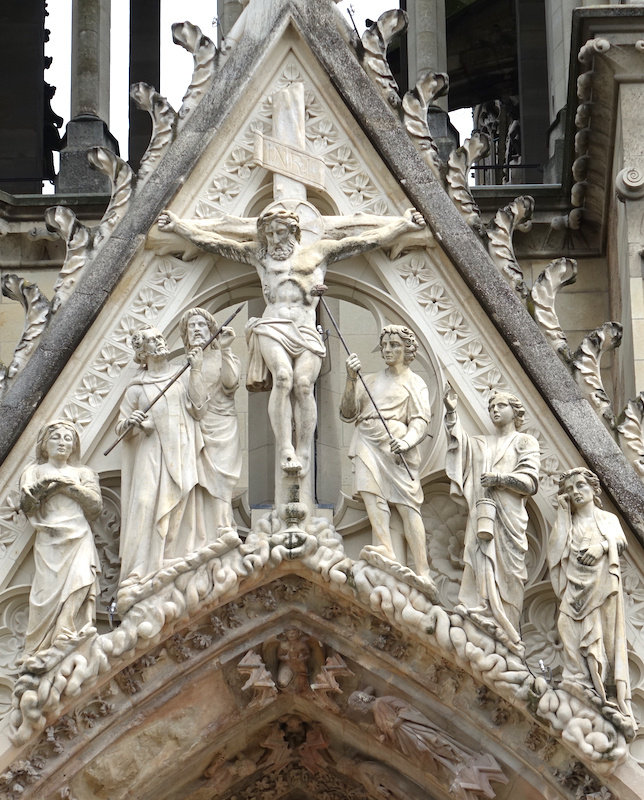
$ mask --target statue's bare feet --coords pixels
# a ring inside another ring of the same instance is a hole
[[[305,454],[296,451],[296,461],[299,462],[301,469],[299,475],[302,476],[306,475],[308,473],[310,466],[310,447]]]
[[[287,475],[294,476],[300,475],[302,471],[302,465],[296,456],[295,452],[292,450],[287,450],[282,453],[280,461],[281,468]]]

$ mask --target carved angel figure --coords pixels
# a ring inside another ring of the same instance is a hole
[[[25,645],[25,656],[43,651],[63,640],[71,641],[91,631],[95,618],[95,599],[99,589],[97,575],[101,570],[90,524],[102,511],[102,501],[98,477],[91,469],[80,464],[80,439],[74,424],[67,420],[53,420],[40,430],[36,447],[36,463],[25,468],[20,479],[20,506],[37,532],[34,548],[35,571],[29,602],[29,617]]]
[[[419,478],[420,454],[418,446],[427,436],[431,414],[428,389],[422,378],[411,371],[409,366],[419,347],[413,332],[405,326],[391,325],[383,328],[380,337],[380,351],[387,368],[378,373],[366,376],[365,381],[394,439],[390,439],[372,401],[358,380],[361,364],[357,354],[351,354],[346,361],[347,379],[340,409],[341,419],[345,422],[355,422],[356,430],[349,454],[354,467],[354,492],[360,495],[365,505],[373,532],[373,545],[366,548],[396,562],[390,524],[392,507],[397,509],[403,522],[404,537],[413,557],[416,572],[432,586],[426,550],[426,535],[420,509],[424,498]],[[404,454],[411,476],[397,457]]]
[[[596,693],[604,705],[615,705],[626,718],[632,718],[622,582],[619,557],[628,544],[617,516],[601,509],[599,479],[590,470],[580,467],[564,473],[559,482],[559,504],[556,522],[549,536],[547,554],[553,588],[561,602],[557,625],[563,648],[563,683],[573,687],[580,685]]]
[[[281,691],[297,693],[306,693],[310,691],[310,681],[324,663],[324,652],[320,644],[307,634],[294,627],[289,627],[275,640],[264,644],[263,651],[264,659],[267,667],[276,677],[276,683]]]
[[[470,436],[462,429],[456,413],[457,395],[449,385],[443,398],[446,409],[445,422],[448,440],[446,471],[451,481],[452,496],[463,498],[469,510],[464,545],[464,572],[456,611],[468,615],[478,625],[485,628],[516,652],[521,653],[523,649],[519,629],[527,571],[525,561],[528,548],[526,500],[538,490],[540,457],[539,444],[533,436],[519,432],[525,413],[522,403],[517,397],[505,392],[497,392],[489,399],[489,413],[497,433],[492,436]]]

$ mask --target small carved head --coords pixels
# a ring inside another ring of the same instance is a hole
[[[404,357],[405,366],[412,362],[416,356],[418,348],[418,342],[412,330],[405,326],[395,325],[388,325],[383,328],[380,335],[379,344],[382,353],[383,344],[384,338],[393,335],[397,335],[403,343],[405,352]]]
[[[492,405],[500,399],[510,405],[514,413],[514,425],[517,430],[524,426],[525,420],[525,409],[521,401],[514,395],[508,392],[496,391],[490,397],[488,403],[488,410],[491,410]]]
[[[298,214],[282,209],[266,212],[259,217],[257,224],[257,231],[260,248],[260,255],[268,254],[278,260],[284,260],[290,256],[301,237],[301,232]]]
[[[217,324],[214,315],[204,309],[199,307],[195,307],[187,310],[182,316],[179,323],[179,332],[186,350],[190,349],[191,345],[190,340],[191,337],[189,327],[190,320],[195,317],[202,317],[207,325],[211,336],[217,330]],[[217,339],[210,345],[214,348],[218,347]]]
[[[372,686],[368,686],[363,690],[354,691],[348,698],[348,705],[353,709],[363,714],[368,713],[372,708],[376,700],[375,690]]]
[[[168,354],[167,344],[161,332],[153,326],[147,326],[133,333],[131,341],[134,352],[134,362],[140,365],[144,368],[147,368],[147,358],[150,354],[148,346],[148,342],[153,339],[158,341],[157,354]],[[163,353],[158,351],[163,350]]]
[[[601,486],[598,477],[591,471],[584,467],[577,467],[561,474],[558,482],[559,486],[558,492],[558,496],[569,495],[573,491],[572,486],[577,475],[583,478],[593,492],[593,501],[596,506],[602,508],[602,503],[600,498],[601,492]]]
[[[72,451],[66,462],[73,466],[80,464],[80,453],[81,447],[79,434],[74,424],[70,420],[58,419],[50,422],[42,427],[38,435],[36,450],[37,464],[43,464],[49,461],[48,447],[47,447],[49,440],[54,432],[61,429],[67,433],[71,433],[72,437]]]

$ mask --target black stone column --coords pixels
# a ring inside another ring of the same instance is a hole
[[[548,161],[548,133],[549,124],[547,47],[545,21],[545,10],[543,0],[515,0],[521,131],[522,164],[539,164],[541,169],[531,168],[523,170],[523,183],[543,183],[545,166]],[[513,176],[520,171],[512,169]]]
[[[0,83],[0,190],[15,194],[40,193],[42,188],[43,163],[44,96],[45,86],[44,80],[45,0],[1,0],[0,5],[0,51],[2,55],[2,79]]]
[[[160,0],[130,0],[130,85],[143,81],[152,86],[158,91],[160,87]],[[136,170],[147,148],[151,133],[151,120],[147,113],[138,109],[130,98],[129,155],[129,164]]]

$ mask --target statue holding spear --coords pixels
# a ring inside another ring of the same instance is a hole
[[[419,478],[421,456],[418,445],[427,437],[431,415],[428,389],[424,381],[409,368],[419,346],[413,332],[405,326],[391,325],[384,327],[380,336],[380,351],[386,367],[383,371],[362,377],[361,363],[356,353],[350,353],[346,362],[347,380],[341,401],[340,414],[342,421],[357,425],[349,454],[354,466],[354,494],[359,494],[364,502],[373,532],[373,544],[362,549],[362,558],[413,585],[435,600],[436,588],[430,575],[426,547],[426,535],[421,513],[423,493]],[[399,543],[399,552],[406,545],[413,560],[414,572],[397,556],[391,526],[391,514],[394,507],[402,519],[404,542]],[[335,329],[340,333],[336,322],[330,314]]]

